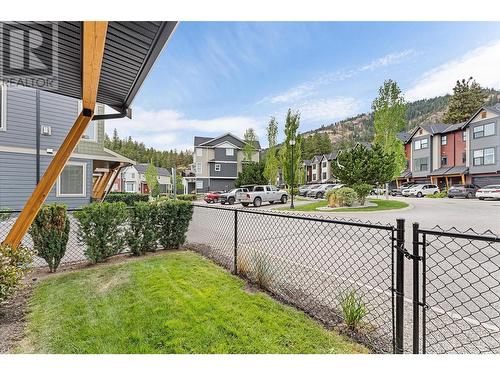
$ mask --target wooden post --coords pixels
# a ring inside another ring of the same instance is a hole
[[[449,189],[449,183],[448,178],[449,177],[445,176],[446,188]]]
[[[466,185],[465,184],[465,175],[463,174],[462,173],[461,178],[462,184]]]
[[[96,187],[94,193],[94,198],[98,199],[102,199],[104,195],[105,190],[114,173],[114,171],[108,171],[110,172],[105,172],[101,179],[99,183]]]
[[[22,240],[60,174],[86,129],[93,116],[96,100],[107,29],[107,22],[85,21],[83,25],[83,48],[82,71],[82,91],[83,109],[39,182],[36,186],[3,243],[17,248]]]

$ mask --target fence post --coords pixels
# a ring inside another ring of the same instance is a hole
[[[420,325],[419,318],[419,262],[420,261],[419,254],[419,223],[413,223],[413,289],[413,353],[418,355],[419,351],[419,329]]]
[[[236,276],[238,274],[237,265],[237,257],[238,237],[238,211],[236,208],[234,211],[234,250],[233,263],[234,261],[233,268],[233,272]]]
[[[396,315],[395,334],[396,342],[395,344],[396,354],[402,354],[404,347],[404,336],[403,332],[404,318],[404,255],[405,233],[405,220],[401,218],[397,220],[396,254]]]

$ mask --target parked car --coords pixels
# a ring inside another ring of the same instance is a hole
[[[449,188],[448,193],[448,197],[450,198],[459,197],[463,197],[469,199],[475,197],[477,191],[480,187],[476,185],[472,184],[462,184],[458,185],[454,185]]]
[[[210,192],[206,194],[204,200],[208,203],[216,203],[219,201],[220,197],[223,192],[219,191],[214,191],[216,192]]]
[[[371,190],[370,194],[373,195],[384,195],[386,193],[386,189],[382,187],[375,187]]]
[[[317,184],[315,185],[304,185],[300,187],[299,188],[299,196],[307,196],[307,193],[312,189],[319,187],[321,185],[317,185]]]
[[[335,187],[337,184],[322,184],[317,187],[313,189],[310,189],[307,194],[308,197],[312,197],[317,199],[324,198],[326,191],[331,189]]]
[[[391,196],[395,196],[402,195],[402,191],[406,189],[408,189],[415,185],[417,185],[413,183],[403,183],[399,188],[395,188],[390,191]]]
[[[440,191],[437,185],[431,184],[419,184],[411,187],[402,191],[402,195],[405,196],[414,196],[419,197],[419,198],[427,195],[431,195],[437,193]]]
[[[476,191],[476,197],[481,200],[483,200],[487,198],[496,199],[500,199],[500,185],[488,185],[481,188]]]
[[[249,188],[236,188],[228,192],[221,194],[220,195],[219,200],[221,204],[226,204],[226,203],[230,205],[234,204],[236,201],[236,194],[239,192],[245,192],[245,193],[249,191]]]
[[[259,185],[252,187],[254,188],[247,192],[240,192],[236,193],[236,199],[245,207],[252,203],[255,207],[259,207],[264,202],[274,203],[279,201],[284,204],[287,202],[289,194],[284,190],[281,190],[272,185]]]

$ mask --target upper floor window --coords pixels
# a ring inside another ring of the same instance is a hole
[[[445,135],[444,134],[441,138],[441,145],[447,145],[447,136]]]
[[[312,167],[313,170],[316,170],[316,164],[313,164]]]
[[[201,157],[203,154],[203,149],[201,148],[197,148],[196,151],[196,156]]]
[[[326,168],[327,167],[327,163],[325,160],[322,164],[322,168]]]
[[[473,127],[473,137],[474,139],[493,135],[495,134],[495,123],[490,123],[486,124]]]
[[[80,197],[86,197],[86,168],[87,164],[85,163],[68,162],[58,178],[57,188],[56,192],[57,196]]]
[[[428,158],[418,158],[414,160],[413,167],[415,168],[413,168],[415,172],[426,171],[428,170]]]
[[[446,166],[447,164],[447,156],[442,156],[441,159],[441,166]]]
[[[220,172],[221,168],[221,164],[215,164],[214,169],[215,171]]]
[[[135,179],[135,173],[132,172],[131,174],[131,178],[134,179]]]
[[[465,150],[462,154],[462,163],[465,163],[466,161],[467,155],[466,157],[466,153]]]
[[[428,140],[427,138],[423,138],[425,139],[416,140],[414,144],[414,149],[417,150],[424,149],[428,148]]]
[[[5,132],[6,128],[6,110],[7,108],[6,103],[7,89],[5,85],[0,85],[0,130]]]
[[[226,150],[226,156],[234,156],[234,149],[232,148],[228,148],[224,149]]]
[[[494,164],[495,162],[495,148],[488,148],[484,149],[474,150],[473,155],[473,162],[474,166],[489,165]]]
[[[201,162],[197,162],[195,165],[195,173],[202,173],[202,164]]]
[[[465,129],[462,133],[462,140],[465,142],[467,139],[467,132]]]

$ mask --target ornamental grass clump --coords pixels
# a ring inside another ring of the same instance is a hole
[[[357,330],[362,320],[367,314],[367,310],[365,305],[361,299],[361,297],[358,297],[355,290],[351,289],[341,296],[340,301],[343,313],[344,320],[347,327],[352,330]]]
[[[33,260],[34,252],[26,247],[20,245],[16,248],[9,245],[4,245],[0,244],[0,303],[4,301],[14,293],[19,287],[26,273],[29,269]]]
[[[47,262],[50,272],[55,272],[65,254],[69,237],[70,223],[67,213],[67,209],[65,205],[56,203],[42,206],[31,226],[29,232],[33,240],[35,250],[38,256],[42,258]]]
[[[85,255],[89,261],[93,264],[104,261],[111,256],[118,254],[123,250],[125,243],[126,222],[128,217],[127,213],[126,204],[122,202],[113,203],[103,202],[86,205],[82,210],[74,214],[78,221],[78,238],[81,243],[86,245]]]

